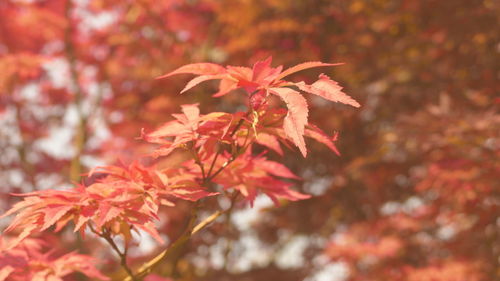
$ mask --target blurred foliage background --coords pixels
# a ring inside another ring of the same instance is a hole
[[[312,120],[329,133],[340,131],[338,145],[342,155],[338,157],[320,145],[309,143],[310,155],[304,160],[297,151],[287,151],[285,158],[286,165],[305,179],[299,190],[315,195],[311,199],[274,208],[264,199],[259,200],[253,210],[243,205],[193,239],[189,246],[159,268],[155,274],[179,280],[364,280],[480,281],[500,279],[500,152],[499,148],[500,4],[497,0],[371,0],[118,0],[2,0],[0,4],[0,162],[1,209],[5,210],[17,200],[7,194],[47,188],[63,188],[94,166],[102,163],[129,162],[150,151],[150,147],[137,139],[142,128],[151,129],[170,119],[183,103],[202,103],[202,112],[241,110],[244,105],[237,92],[217,100],[211,97],[215,84],[206,83],[184,95],[177,95],[189,77],[179,77],[157,81],[153,78],[184,64],[206,61],[229,65],[248,65],[272,55],[275,64],[292,65],[305,61],[344,62],[342,66],[324,70],[363,105],[359,111],[310,97]],[[73,249],[105,259],[114,259],[98,239],[81,241],[65,232],[54,238],[66,252]],[[186,222],[191,205],[184,203],[165,211],[161,230],[171,240],[178,236]],[[143,238],[132,256],[133,263],[138,265],[160,249]],[[104,264],[104,271],[119,276],[121,270],[112,262]],[[311,82],[320,70],[300,72],[297,76]],[[205,205],[207,211],[229,203],[216,200]],[[175,155],[160,165],[174,165],[182,155]]]

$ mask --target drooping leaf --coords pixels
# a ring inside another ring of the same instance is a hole
[[[268,173],[272,175],[285,178],[296,179],[302,179],[290,171],[287,167],[280,163],[274,161],[264,160],[259,162],[259,167],[261,168]]]
[[[359,103],[349,96],[341,91],[342,87],[338,85],[338,83],[332,80],[328,76],[321,74],[318,80],[311,85],[308,85],[302,82],[296,83],[296,86],[303,91],[320,96],[330,101],[343,103],[355,107],[360,107]]]
[[[259,192],[265,194],[273,200],[276,205],[279,205],[279,199],[285,199],[294,201],[308,198],[310,196],[291,190],[292,183],[282,180],[277,177],[292,179],[300,179],[287,168],[279,163],[268,160],[262,155],[252,155],[249,149],[245,153],[235,160],[231,167],[222,171],[213,181],[221,185],[226,189],[233,189],[238,190],[251,205]],[[227,160],[228,154],[220,157],[217,165],[223,165]]]
[[[305,136],[312,138],[317,141],[327,146],[327,147],[338,155],[340,155],[340,153],[334,143],[337,139],[337,133],[332,137],[329,136],[320,129],[314,125],[310,124],[307,125],[311,128],[306,128],[305,131]]]
[[[303,135],[305,130],[305,125],[307,124],[308,112],[308,108],[306,99],[298,92],[292,89],[288,88],[269,88],[270,93],[274,94],[278,96],[286,103],[288,110],[287,116],[285,118],[283,126],[286,134],[295,144],[299,149],[304,157],[306,158],[307,152]]]
[[[268,196],[269,196],[276,206],[280,205],[279,199],[285,199],[291,201],[305,200],[312,196],[305,194],[290,189],[290,184],[282,182],[277,182],[273,180],[265,184],[266,188],[263,188],[263,192]]]

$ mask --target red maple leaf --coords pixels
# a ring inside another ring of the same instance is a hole
[[[157,213],[161,205],[173,206],[172,198],[194,201],[216,194],[208,192],[197,183],[194,176],[187,174],[177,175],[177,171],[157,170],[153,167],[145,167],[137,163],[133,163],[127,167],[109,166],[97,168],[89,174],[102,173],[107,175],[88,186],[79,185],[75,188],[70,190],[45,190],[19,195],[24,197],[23,201],[16,204],[6,213],[2,217],[15,213],[18,213],[5,232],[9,232],[18,229],[23,229],[16,239],[10,243],[13,248],[20,242],[31,234],[41,232],[54,225],[56,232],[63,228],[68,222],[73,221],[75,225],[74,231],[80,231],[83,236],[85,228],[89,227],[100,234],[106,228],[112,235],[122,235],[127,242],[131,239],[131,230],[144,230],[157,240],[162,242],[153,222],[158,219]]]
[[[301,179],[294,174],[286,167],[280,163],[268,160],[262,155],[255,156],[251,154],[251,147],[245,153],[232,162],[230,169],[224,169],[213,181],[221,185],[226,189],[237,189],[252,205],[259,191],[270,197],[276,205],[279,205],[279,199],[285,199],[293,201],[301,200],[309,198],[311,196],[289,189],[293,184],[283,179]],[[224,165],[231,156],[229,155],[225,155],[219,157],[218,166]]]
[[[103,280],[109,280],[109,278],[103,275],[95,268],[96,260],[89,256],[74,253],[74,252],[58,257],[53,256],[53,250],[49,251],[43,251],[50,246],[41,239],[27,239],[13,247],[4,236],[0,240],[0,281],[6,280],[13,281],[36,280],[51,281],[66,280],[65,277],[75,272],[80,272],[91,278],[97,278]]]
[[[186,65],[157,78],[163,78],[178,74],[194,74],[199,76],[188,82],[182,93],[204,81],[213,80],[220,80],[219,91],[214,96],[222,96],[235,89],[244,88],[249,95],[249,104],[253,110],[257,110],[266,103],[267,98],[270,94],[275,95],[284,101],[288,109],[283,126],[286,135],[299,149],[305,158],[307,152],[304,139],[305,127],[308,123],[308,106],[306,100],[299,92],[293,88],[320,96],[331,101],[343,103],[356,107],[361,106],[356,101],[341,91],[342,87],[322,73],[316,82],[309,85],[302,81],[298,82],[293,82],[281,80],[287,76],[299,71],[316,67],[340,65],[336,64],[317,62],[306,62],[282,71],[283,67],[279,66],[275,68],[271,67],[272,57],[262,61],[256,62],[252,68],[231,66],[223,67],[219,65],[210,63],[199,63]]]
[[[149,142],[162,145],[152,153],[152,157],[166,156],[176,149],[182,147],[191,142],[194,142],[194,148],[202,147],[201,153],[203,153],[202,158],[209,156],[213,153],[213,143],[219,141],[230,140],[227,134],[231,126],[234,127],[243,114],[240,113],[234,114],[219,112],[214,112],[204,115],[200,115],[197,103],[192,105],[182,105],[183,114],[173,114],[175,119],[164,124],[157,129],[149,133],[143,133],[142,138]]]

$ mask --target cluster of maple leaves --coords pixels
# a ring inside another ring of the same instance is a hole
[[[310,197],[292,189],[293,180],[301,179],[281,163],[269,160],[265,157],[266,151],[254,155],[252,148],[256,143],[283,155],[282,145],[288,147],[296,146],[305,158],[307,152],[304,136],[317,140],[338,154],[334,143],[336,136],[329,136],[308,121],[308,108],[306,100],[299,91],[315,94],[328,100],[359,107],[358,103],[341,91],[342,87],[322,73],[317,81],[311,84],[283,80],[286,76],[309,68],[335,65],[318,62],[307,62],[282,71],[282,67],[271,67],[271,58],[255,63],[253,68],[229,66],[225,68],[212,63],[200,63],[183,66],[159,78],[163,78],[176,74],[186,73],[199,75],[188,83],[183,92],[206,80],[221,79],[219,90],[214,96],[222,96],[241,87],[247,94],[247,112],[228,113],[224,112],[213,112],[202,115],[197,104],[182,105],[182,113],[171,115],[175,118],[151,132],[142,131],[142,139],[158,146],[147,157],[167,157],[175,150],[185,150],[191,157],[177,168],[162,169],[154,166],[144,166],[137,161],[129,165],[97,167],[88,174],[93,182],[87,185],[79,184],[68,190],[44,190],[21,194],[23,200],[17,203],[3,216],[17,214],[5,232],[19,232],[9,244],[8,251],[22,247],[29,237],[54,227],[56,233],[73,221],[75,232],[79,231],[83,237],[87,230],[109,241],[118,236],[122,237],[126,247],[130,243],[133,231],[144,231],[161,243],[163,240],[155,227],[155,221],[159,220],[158,211],[161,206],[174,206],[177,200],[197,201],[206,197],[232,193],[234,197],[239,194],[252,205],[258,193],[266,194],[278,205],[281,200],[302,200]],[[270,102],[270,96],[278,96],[287,108],[273,106]],[[20,270],[4,266],[1,274],[8,276]],[[89,276],[102,277],[91,271],[75,268]],[[85,259],[78,255],[71,255],[68,260]],[[67,271],[60,271],[58,277],[63,276]]]
[[[162,268],[172,268],[171,272],[160,272],[177,280],[301,280],[312,277],[326,267],[315,262],[322,253],[348,267],[348,280],[410,280],[455,281],[466,277],[468,281],[497,280],[500,273],[498,213],[499,208],[498,75],[498,64],[492,58],[498,55],[498,1],[466,0],[445,1],[365,0],[339,1],[309,0],[143,0],[139,1],[105,0],[80,1],[74,0],[1,0],[0,5],[0,157],[1,206],[6,210],[21,198],[8,195],[63,185],[71,180],[80,182],[80,173],[94,166],[93,157],[113,163],[118,156],[128,163],[149,148],[149,143],[135,139],[141,127],[146,127],[144,135],[165,120],[165,112],[177,112],[178,106],[194,96],[206,109],[217,107],[217,111],[231,111],[238,106],[237,95],[227,95],[215,102],[202,94],[215,84],[208,83],[192,90],[189,98],[171,93],[181,88],[182,79],[152,80],[165,70],[194,61],[208,61],[246,65],[271,54],[282,64],[292,64],[297,61],[345,61],[349,63],[334,74],[335,78],[364,99],[363,111],[340,110],[331,115],[332,106],[313,96],[308,116],[320,127],[350,132],[343,137],[342,157],[335,161],[315,143],[310,143],[307,160],[287,154],[280,161],[302,176],[305,184],[297,183],[298,189],[315,194],[314,198],[279,208],[266,209],[252,224],[255,242],[273,250],[273,256],[262,255],[257,263],[242,271],[235,270],[240,263],[250,263],[247,254],[253,250],[245,247],[249,233],[240,230],[235,216],[220,219],[202,235],[193,237],[176,264],[164,259]],[[258,156],[263,146],[271,151],[263,156],[275,160],[292,141],[285,141],[265,132],[267,126],[274,127],[271,116],[283,119],[288,111],[278,108],[276,115],[268,109],[269,123],[255,124],[258,134],[253,147],[254,155],[241,154],[211,180],[210,193],[223,193],[221,183],[240,163],[242,168]],[[155,230],[173,239],[182,231],[195,204],[169,195],[167,199],[177,205],[173,208],[160,208],[160,222]],[[75,223],[71,222],[52,244],[61,250],[74,249],[107,259],[112,257],[90,234],[83,242],[70,235]],[[282,243],[282,232],[296,238],[306,234],[310,245],[299,255],[306,259],[295,268],[280,266],[277,251],[293,243]],[[173,167],[190,152],[180,147],[171,154],[157,159],[156,167]],[[213,174],[231,158],[230,143],[222,143],[223,150],[214,162]],[[213,252],[223,244],[229,244],[223,268],[213,265]],[[221,207],[224,196],[211,196],[202,203],[204,212]],[[39,144],[49,139],[64,143],[64,156]],[[66,119],[77,108],[83,108],[77,125],[68,124]],[[105,177],[98,170],[85,180],[86,187]],[[195,162],[190,170],[198,183],[203,174]],[[131,261],[147,258],[149,252],[129,254]],[[313,134],[324,140],[312,127],[306,124],[304,137]],[[64,139],[56,134],[62,125],[71,135]],[[122,273],[119,269],[106,267],[101,269],[111,275]],[[275,179],[290,184],[294,179],[270,175]],[[450,100],[436,108],[436,102],[446,95]],[[79,89],[83,102],[81,107],[75,93]],[[253,186],[257,193],[265,191],[264,186]],[[318,237],[330,242],[317,246]],[[278,96],[271,94],[268,101],[279,100]],[[19,276],[13,271],[6,280]],[[103,136],[102,122],[109,133]],[[254,116],[243,114],[250,122]],[[32,278],[19,275],[23,281]]]
[[[91,278],[97,278],[103,280],[109,279],[100,273],[95,267],[96,260],[91,257],[73,252],[55,258],[53,251],[46,251],[50,244],[40,239],[29,238],[25,239],[14,248],[12,242],[2,238],[0,241],[0,264],[2,264],[0,271],[0,280],[24,281],[25,280],[42,281],[46,280],[59,281],[65,280],[64,277],[75,272],[80,272]]]

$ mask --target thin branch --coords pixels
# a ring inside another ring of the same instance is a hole
[[[222,149],[219,147],[215,156],[210,166],[210,168],[207,174],[207,176],[204,182],[205,184],[212,180],[214,178],[228,165],[235,160],[235,156],[234,155],[227,161],[213,174],[212,173],[216,161],[218,157],[221,153]],[[243,124],[245,120],[243,119],[247,116],[248,116],[250,111],[248,111],[245,115],[245,116],[240,119],[233,130],[230,134],[231,137],[233,137]]]
[[[190,223],[191,226],[174,242],[166,249],[149,261],[143,265],[135,275],[136,277],[141,278],[145,276],[150,273],[152,269],[168,256],[171,252],[175,252],[184,246],[191,237],[191,236],[195,234],[207,226],[214,221],[220,216],[227,211],[218,210],[208,217],[193,227],[196,216],[192,216]],[[125,277],[124,281],[133,281],[130,276],[126,278]]]
[[[214,176],[212,176],[212,172],[215,165],[216,161],[218,157],[221,154],[222,150],[222,149],[219,145],[217,152],[214,157],[211,163],[206,179],[204,183],[206,183],[210,181],[210,180],[214,178]],[[243,124],[244,122],[244,117],[242,117],[238,122],[234,129],[233,130],[230,134],[230,135],[232,138],[235,134]],[[247,112],[245,116],[249,115],[248,114],[248,112]]]
[[[249,146],[251,143],[250,141],[247,145],[248,136],[250,133],[250,130],[248,130],[249,132],[248,132],[244,142],[243,146],[240,147],[236,153],[236,155],[232,155],[219,169],[207,178],[207,182],[212,180],[219,174],[230,164],[237,159],[237,157],[243,153]]]
[[[221,215],[227,211],[224,211],[218,210],[198,224],[194,227],[190,234],[191,236],[195,234],[207,226],[215,220]]]
[[[222,150],[219,145],[217,152],[214,157],[210,165],[210,167],[208,171],[207,176],[208,177],[204,178],[205,183],[209,181],[206,179],[210,178],[210,176],[212,172],[215,165],[216,161]]]
[[[232,156],[232,157],[225,162],[220,168],[209,177],[208,176],[207,181],[211,181],[212,180],[220,173],[231,163],[236,159],[236,158]]]
[[[192,156],[195,162],[200,168],[202,175],[202,181],[204,184],[207,177],[207,175],[205,172],[204,166],[200,159],[200,158],[197,152],[194,148],[194,146],[193,142],[192,142],[188,149],[188,150]]]
[[[127,259],[127,254],[128,250],[126,246],[125,247],[123,252],[121,251],[114,241],[109,232],[105,227],[102,232],[100,232],[96,231],[93,226],[89,224],[89,228],[93,233],[107,241],[108,243],[117,254],[119,256],[121,265],[127,273],[128,275],[127,279],[128,277],[132,281],[137,281],[141,280],[137,278],[133,273],[132,269],[128,266]]]
[[[100,236],[102,237],[109,243],[114,250],[119,256],[121,261],[121,265],[125,270],[129,276],[131,280],[135,281],[139,281],[134,274],[131,268],[128,266],[127,261],[127,250],[126,250],[122,253],[107,231],[105,236]]]

